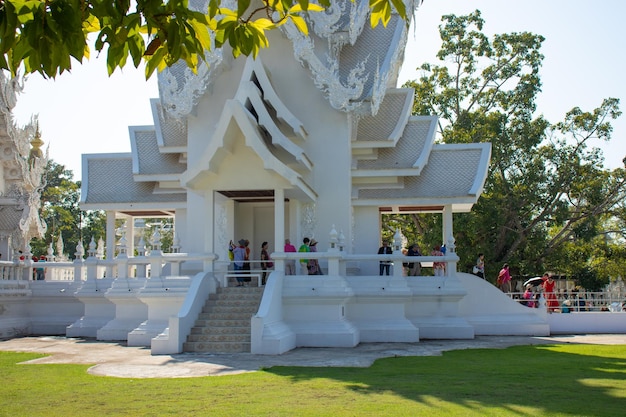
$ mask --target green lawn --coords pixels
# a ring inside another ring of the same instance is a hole
[[[371,368],[329,368],[273,367],[259,372],[229,376],[173,379],[127,379],[92,376],[86,373],[87,365],[18,365],[41,355],[22,353],[0,352],[0,379],[3,385],[0,392],[0,416],[332,416],[626,416],[626,345],[549,345],[545,346],[520,346],[503,349],[464,350],[448,352],[439,357],[407,357],[380,359]]]

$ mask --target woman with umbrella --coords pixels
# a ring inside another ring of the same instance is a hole
[[[554,290],[556,282],[554,280],[551,275],[546,272],[542,277],[543,282],[542,285],[543,290],[546,301],[548,312],[553,312],[558,311],[559,303],[554,293]]]

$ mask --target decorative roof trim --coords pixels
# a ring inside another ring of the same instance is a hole
[[[403,135],[406,126],[411,117],[414,95],[414,89],[401,88],[388,89],[385,96],[394,95],[405,95],[404,102],[395,122],[395,127],[390,133],[387,138],[382,138],[376,141],[360,140],[358,138],[358,123],[357,126],[357,136],[352,140],[351,145],[352,149],[383,148],[394,147]],[[374,119],[378,116],[366,116]],[[384,101],[381,106],[385,106]],[[424,116],[428,118],[432,116]]]
[[[249,83],[245,81],[253,82],[255,78],[260,85],[262,92],[256,89],[256,94],[273,107],[277,114],[277,117],[291,128],[295,134],[305,141],[308,135],[302,123],[284,104],[274,89],[262,61],[261,57],[253,58],[248,56],[241,78],[242,81],[235,96],[240,102],[245,103],[245,98],[250,97]]]
[[[410,116],[409,121],[413,120],[417,121],[426,120],[430,120],[430,124],[425,145],[420,155],[412,167],[418,169],[418,175],[420,174],[423,168],[427,165],[429,157],[435,142],[436,133],[438,118],[435,114],[430,116]]]
[[[227,100],[213,135],[199,160],[201,162],[181,175],[181,185],[194,189],[194,183],[209,173],[216,174],[221,163],[226,153],[230,153],[230,147],[226,140],[229,136],[228,132],[231,121],[235,121],[243,133],[246,146],[250,147],[259,157],[262,161],[265,169],[272,171],[281,176],[289,183],[298,188],[311,200],[316,200],[317,194],[303,179],[297,172],[288,167],[272,154],[261,137],[254,118],[250,112],[245,109],[242,103],[237,100]]]
[[[152,125],[145,125],[141,126],[130,126],[128,127],[131,149],[132,171],[132,175],[139,175],[139,154],[136,141],[137,140],[136,136],[137,132],[148,131],[155,132],[155,127]]]
[[[112,203],[80,203],[81,210],[127,211],[169,211],[183,209],[187,209],[187,202],[182,200],[178,202],[152,202]]]

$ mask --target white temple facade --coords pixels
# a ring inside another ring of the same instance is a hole
[[[275,266],[262,293],[261,305],[252,319],[250,350],[255,353],[278,354],[298,346],[352,346],[365,341],[417,341],[421,338],[472,338],[477,334],[549,334],[547,321],[511,302],[509,318],[492,320],[490,308],[467,308],[463,300],[469,297],[462,275],[457,273],[453,221],[454,213],[468,212],[480,197],[488,169],[491,145],[484,143],[456,145],[437,144],[435,140],[437,121],[436,115],[412,116],[413,90],[396,87],[407,38],[407,23],[395,15],[387,27],[370,28],[367,1],[334,1],[327,13],[309,13],[310,34],[305,36],[289,23],[270,33],[270,46],[255,58],[232,58],[229,48],[207,52],[207,63],[195,75],[181,63],[159,74],[160,97],[151,101],[155,125],[130,127],[131,153],[83,155],[82,208],[108,211],[106,259],[117,258],[113,219],[173,216],[181,253],[206,255],[177,263],[179,278],[189,277],[189,284],[179,285],[178,302],[170,303],[167,315],[156,313],[164,297],[154,298],[154,278],[125,279],[122,291],[113,282],[105,297],[116,306],[116,318],[95,332],[99,339],[127,339],[130,344],[151,345],[154,353],[180,352],[206,298],[228,284],[232,269],[228,256],[229,240],[249,239],[253,259],[260,259],[260,244],[268,240]],[[394,243],[394,275],[378,277],[380,236],[382,212],[441,212],[447,269],[445,277],[403,277],[400,230]],[[300,256],[282,252],[285,238],[298,246],[305,237],[316,239],[323,276],[285,275],[285,263]],[[129,308],[129,293],[135,292],[153,295]],[[490,294],[487,282],[478,282],[479,291]],[[121,255],[133,254],[132,243]],[[417,6],[407,0],[408,11]],[[135,240],[125,236],[125,245]]]
[[[407,38],[407,24],[394,15],[387,27],[370,28],[368,1],[339,0],[326,12],[307,15],[310,31],[307,37],[288,24],[270,33],[270,48],[261,51],[257,59],[233,56],[228,48],[208,52],[196,75],[180,63],[159,74],[159,97],[151,100],[154,125],[129,127],[131,152],[83,155],[81,208],[107,211],[107,236],[89,236],[75,248],[73,261],[62,259],[46,263],[45,280],[31,281],[33,266],[29,259],[0,260],[0,338],[36,334],[93,338],[149,347],[154,355],[187,351],[279,354],[298,347],[352,347],[364,342],[418,342],[423,339],[470,339],[480,335],[548,335],[554,333],[626,333],[626,313],[578,312],[574,314],[547,314],[546,308],[527,308],[477,276],[458,272],[453,214],[470,211],[481,195],[488,169],[491,149],[489,143],[446,145],[436,142],[436,115],[412,116],[413,90],[396,87]],[[0,221],[0,252],[14,253],[45,227],[35,216],[41,184],[35,176],[45,164],[37,135],[18,134],[9,118],[15,95],[2,95]],[[379,255],[382,213],[430,212],[442,215],[441,241],[448,247],[445,255],[413,258],[423,263],[422,276],[405,276],[402,232],[397,230],[390,255]],[[155,227],[148,243],[137,226],[163,218],[173,219],[174,242],[167,254],[162,250],[160,229]],[[229,241],[250,240],[251,270],[236,275],[228,250]],[[288,238],[297,248],[305,237],[318,240],[317,253],[284,253],[283,242]],[[273,263],[265,285],[259,265],[261,242],[268,242]],[[317,258],[324,275],[307,275],[298,260]],[[447,264],[444,276],[434,276],[427,266],[436,260]],[[391,275],[379,276],[379,261],[392,261]],[[247,287],[236,287],[236,277],[251,279]],[[3,93],[18,84],[2,79]],[[296,263],[296,273],[286,275],[287,264]],[[192,7],[205,8],[205,1],[191,0]],[[415,10],[415,4],[407,0],[407,10]],[[59,239],[56,252],[64,253]]]
[[[68,268],[73,272],[68,280],[34,282],[17,291],[25,301],[10,301],[16,305],[30,304],[24,332],[126,341],[131,346],[149,346],[155,354],[189,351],[224,352],[233,350],[264,354],[280,354],[296,347],[352,347],[363,342],[418,342],[422,339],[468,339],[480,335],[546,335],[559,331],[545,310],[523,307],[483,279],[456,271],[454,213],[469,212],[481,195],[488,170],[491,149],[488,143],[447,145],[436,142],[437,115],[412,116],[413,90],[396,87],[407,38],[407,23],[394,14],[387,27],[370,28],[368,1],[338,0],[327,12],[307,15],[311,31],[307,37],[288,24],[270,33],[270,46],[255,58],[234,58],[228,48],[208,52],[196,75],[180,63],[159,74],[159,97],[151,100],[154,125],[130,127],[131,153],[83,155],[81,208],[107,211],[107,236],[94,236],[77,248],[74,262],[47,266]],[[376,255],[381,241],[381,214],[398,213],[440,213],[443,233],[438,243],[446,243],[447,251],[444,257],[422,256],[423,276],[404,276],[403,235],[397,230],[391,255]],[[163,253],[157,229],[149,242],[136,239],[135,219],[173,218],[175,235],[172,253]],[[229,241],[250,240],[252,265],[247,288],[234,287],[236,275],[228,255]],[[285,238],[298,247],[305,236],[318,241],[317,252],[305,256],[319,261],[324,275],[309,275],[299,266],[303,254],[283,252]],[[259,265],[261,243],[267,241],[273,262],[266,285],[261,284]],[[426,266],[436,260],[447,264],[444,276],[434,276]],[[601,319],[626,333],[625,316]],[[379,261],[393,261],[392,275],[379,276]],[[226,318],[221,305],[228,304],[243,319]],[[285,275],[286,265],[294,260],[298,268],[294,275]],[[126,228],[116,230],[116,219],[126,219]],[[192,0],[192,7],[203,8],[206,2]],[[0,315],[0,331],[10,322]],[[230,335],[235,327],[246,334]],[[407,0],[408,11],[417,6]]]

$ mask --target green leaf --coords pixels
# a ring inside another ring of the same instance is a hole
[[[238,0],[237,4],[238,4],[237,12],[237,16],[239,17],[243,16],[243,15],[250,5],[251,0]]]

